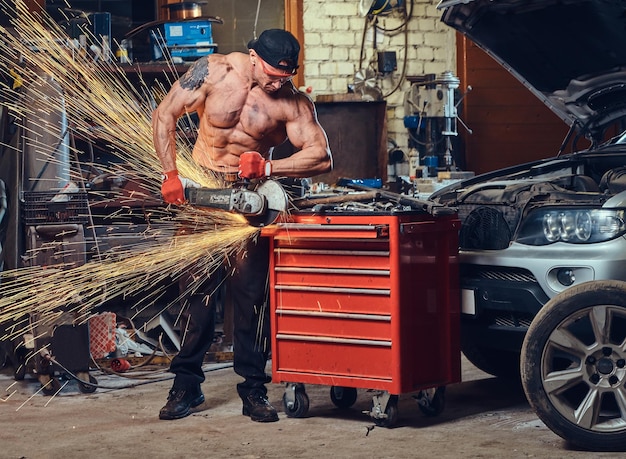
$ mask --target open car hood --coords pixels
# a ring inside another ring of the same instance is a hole
[[[442,21],[466,36],[495,59],[516,77],[570,126],[574,125],[579,132],[593,139],[600,138],[603,130],[616,120],[626,116],[626,0],[443,0],[437,7],[443,10]]]

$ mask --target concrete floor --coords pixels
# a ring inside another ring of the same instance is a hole
[[[617,454],[575,451],[542,424],[530,409],[519,386],[485,375],[463,359],[463,383],[447,386],[445,410],[437,417],[426,417],[418,408],[411,394],[400,395],[398,425],[393,429],[378,427],[361,411],[369,409],[372,394],[362,389],[354,406],[346,411],[336,408],[330,400],[328,387],[309,385],[310,409],[306,418],[287,418],[282,407],[283,384],[269,384],[270,401],[279,409],[280,422],[266,424],[256,423],[241,415],[241,405],[234,386],[239,380],[228,363],[206,365],[207,379],[202,387],[207,401],[192,416],[176,421],[159,421],[158,412],[164,402],[171,383],[170,375],[162,367],[153,371],[128,373],[129,378],[92,372],[102,387],[91,394],[82,394],[72,380],[53,398],[37,393],[39,382],[29,376],[18,384],[13,381],[11,368],[0,371],[1,400],[0,405],[0,458],[207,458],[350,458],[354,457],[395,458],[620,458]]]

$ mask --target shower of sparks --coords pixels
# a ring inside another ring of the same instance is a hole
[[[15,17],[12,30],[0,28],[2,38],[6,43],[6,54],[1,57],[0,69],[6,76],[15,71],[28,87],[27,104],[19,92],[6,91],[15,98],[9,105],[14,112],[36,120],[42,118],[42,114],[59,112],[59,103],[64,103],[70,119],[72,132],[87,139],[97,138],[108,146],[119,158],[132,164],[135,172],[148,180],[154,192],[160,189],[160,167],[156,159],[152,140],[151,113],[166,90],[161,86],[151,88],[142,80],[138,88],[132,85],[122,67],[109,63],[96,62],[78,50],[62,28],[44,11],[30,12],[23,0],[16,0],[14,5]],[[195,166],[191,158],[191,144],[180,136],[178,148],[178,169],[182,175],[206,186],[215,186],[215,180]],[[63,100],[51,99],[42,89],[51,84],[59,85],[63,93]],[[38,145],[42,150],[42,154],[49,153],[51,162],[57,160],[52,156],[56,153],[51,145]],[[0,0],[0,7],[12,12],[12,1]],[[54,128],[50,134],[58,134],[58,127]]]
[[[203,231],[172,237],[169,241],[150,247],[138,249],[133,246],[111,258],[67,269],[55,266],[44,268],[36,266],[5,273],[5,280],[0,291],[5,294],[0,298],[0,318],[4,321],[12,321],[18,329],[9,329],[9,335],[20,334],[26,325],[20,321],[26,311],[30,314],[29,326],[45,325],[70,313],[74,321],[82,322],[88,318],[91,310],[101,304],[106,299],[140,295],[141,301],[135,304],[136,308],[154,303],[162,294],[163,286],[168,285],[189,266],[190,260],[195,260],[209,276],[214,269],[223,264],[225,257],[235,250],[257,230],[243,223],[238,227],[230,227],[226,230]]]
[[[128,205],[105,217],[115,226],[123,218],[147,217],[147,229],[130,245],[119,244],[101,252],[95,234],[106,226],[91,221],[84,232],[94,235],[95,254],[85,254],[86,263],[64,262],[64,256],[70,256],[75,249],[70,244],[59,254],[59,243],[54,241],[24,255],[25,267],[3,272],[0,276],[0,323],[7,332],[0,339],[11,339],[52,323],[69,314],[74,322],[83,323],[104,300],[132,298],[138,311],[158,303],[168,286],[173,284],[191,264],[198,263],[208,276],[224,263],[228,256],[243,248],[245,243],[258,235],[258,229],[250,226],[242,216],[221,211],[198,209],[193,207],[132,209],[132,202],[160,199],[161,169],[153,147],[151,114],[165,92],[163,86],[149,87],[142,81],[138,88],[130,83],[123,69],[114,63],[101,63],[81,53],[55,21],[43,11],[30,12],[23,0],[0,0],[0,8],[11,13],[12,28],[0,28],[0,40],[3,50],[0,54],[0,75],[9,76],[5,80],[23,82],[23,87],[15,89],[0,79],[0,88],[5,96],[4,104],[17,118],[26,140],[23,146],[0,145],[18,155],[25,145],[34,148],[43,163],[64,166],[68,178],[85,191],[84,172],[69,169],[70,160],[63,163],[58,157],[58,146],[64,142],[65,134],[58,124],[46,121],[49,113],[67,113],[68,128],[73,138],[96,139],[123,162],[111,165],[93,164],[100,173],[120,176],[138,187],[128,199]],[[177,165],[181,174],[206,187],[223,187],[215,177],[195,166],[191,158],[192,143],[181,135],[178,141]],[[38,252],[50,248],[58,262],[44,267],[36,264]],[[85,154],[70,142],[70,156],[75,159]],[[50,97],[49,86],[59,87],[60,98]],[[110,198],[103,192],[103,202]],[[110,238],[115,240],[114,227]]]

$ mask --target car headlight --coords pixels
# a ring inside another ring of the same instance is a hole
[[[562,242],[578,244],[585,243],[596,243],[611,240],[626,233],[625,210],[597,209],[578,209],[574,208],[564,209],[546,208],[533,210],[523,222],[515,239],[519,243],[530,245],[545,245],[557,242]]]

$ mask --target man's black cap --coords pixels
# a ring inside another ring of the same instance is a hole
[[[268,29],[261,33],[261,35],[256,39],[251,40],[248,44],[248,49],[252,49],[267,63],[273,67],[284,71],[290,74],[295,74],[298,67],[298,58],[300,46],[297,40],[290,32],[280,29]],[[288,65],[281,64],[282,61]]]

